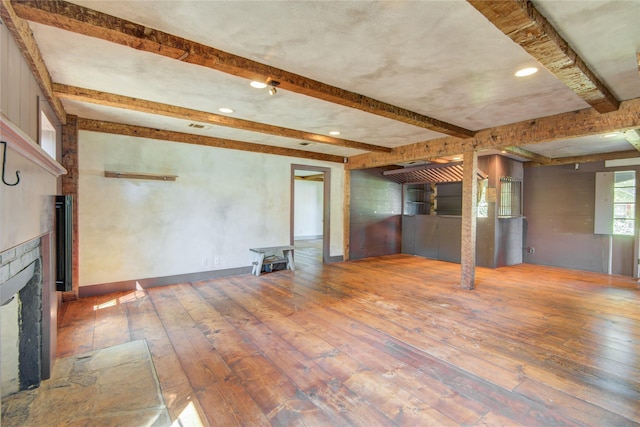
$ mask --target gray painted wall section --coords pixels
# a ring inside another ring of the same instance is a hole
[[[602,162],[580,164],[579,169],[575,169],[573,164],[553,167],[525,168],[524,205],[526,219],[524,248],[535,247],[535,253],[524,252],[524,262],[528,263],[599,272],[607,272],[609,236],[594,234],[595,190],[595,173],[603,171],[628,170],[640,170],[637,166],[614,168],[605,168]],[[633,238],[625,236],[613,236],[613,274],[632,275],[633,261]]]
[[[403,216],[402,253],[419,255],[424,257],[459,263],[461,247],[461,217],[451,216],[423,215],[408,216]],[[497,204],[495,198],[488,203],[488,218],[477,218],[476,245],[476,262],[478,266],[493,268],[522,263],[523,247],[523,218],[498,219],[497,214]],[[478,168],[488,175],[488,187],[495,190],[496,195],[500,193],[500,177],[507,176],[523,179],[523,168],[521,163],[502,156],[493,155],[478,158]]]
[[[382,176],[383,169],[369,169],[351,171],[351,200],[350,213],[351,217],[350,232],[350,259],[355,259],[400,253],[401,237],[402,187],[401,185],[388,180]]]

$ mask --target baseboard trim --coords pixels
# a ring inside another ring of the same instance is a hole
[[[248,266],[221,270],[216,270],[161,277],[149,278],[106,283],[79,287],[78,296],[80,298],[103,295],[115,292],[130,291],[170,285],[189,282],[194,282],[251,273],[252,267]]]
[[[327,262],[329,263],[342,262],[344,261],[344,256],[342,255],[338,255],[340,256],[330,256]]]

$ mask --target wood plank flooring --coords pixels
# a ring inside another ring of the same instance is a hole
[[[409,256],[397,255],[326,265],[317,264],[301,252],[296,259],[296,272],[282,271],[256,276],[246,275],[85,299],[65,304],[59,324],[58,355],[65,356],[142,338],[147,339],[174,425],[380,426],[628,426],[640,424],[640,294],[635,279],[528,265],[493,270],[477,268],[475,291],[460,290],[460,265]]]

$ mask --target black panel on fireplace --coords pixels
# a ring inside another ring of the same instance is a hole
[[[72,202],[72,195],[55,195],[56,219],[56,287],[57,291],[63,291],[67,292],[72,290]]]

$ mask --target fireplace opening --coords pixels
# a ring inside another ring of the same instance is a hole
[[[42,379],[43,343],[43,283],[41,245],[40,239],[36,239],[0,254],[0,269],[1,273],[0,292],[1,301],[0,312],[1,319],[0,324],[2,340],[0,345],[1,361],[0,371],[1,375],[2,396],[6,396],[22,390],[28,390],[39,386]]]

